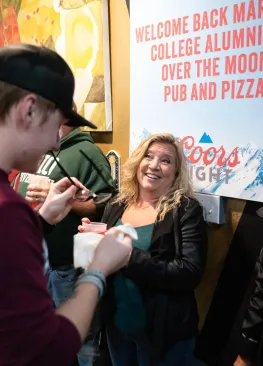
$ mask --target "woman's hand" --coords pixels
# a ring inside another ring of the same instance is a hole
[[[233,366],[252,366],[252,363],[250,361],[242,359],[240,356],[238,356]]]
[[[82,223],[86,223],[89,224],[90,222],[91,221],[87,218],[82,218]],[[85,231],[84,227],[81,225],[79,225],[78,228],[79,232],[81,232],[81,233]]]
[[[72,185],[68,178],[65,177],[59,181],[51,185],[51,187],[44,203],[42,207],[40,208],[39,213],[49,224],[53,225],[61,221],[70,211],[72,207],[74,200],[74,196],[79,188],[84,189],[86,188],[75,178],[72,179],[76,185]]]

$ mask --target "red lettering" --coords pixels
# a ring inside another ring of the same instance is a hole
[[[222,89],[221,98],[224,100],[227,93],[229,92],[230,88],[230,82],[228,81],[222,81],[222,86],[221,91]]]
[[[223,7],[225,8],[220,8],[220,26],[223,26],[228,25],[227,14],[227,12],[228,6]]]
[[[212,35],[208,35],[206,40],[205,53],[212,52],[213,52],[213,48]]]
[[[164,64],[162,67],[162,81],[178,79],[176,80],[191,78],[190,73],[191,63],[189,62],[178,62],[180,63],[168,64]]]
[[[210,11],[206,11],[202,14],[196,13],[193,16],[193,28],[194,32],[202,30],[211,28],[214,29],[219,26],[223,26],[228,25],[227,14],[228,5],[224,7],[219,9],[213,9]]]
[[[247,21],[251,20],[255,20],[257,18],[256,13],[255,4],[254,6],[254,2],[255,1],[251,0],[249,1],[249,5],[247,17]]]
[[[255,95],[256,99],[257,98],[260,96],[263,97],[263,80],[261,77],[258,81],[257,87]]]
[[[191,150],[191,149],[194,145],[195,141],[193,137],[191,136],[188,136],[184,137],[181,141],[184,146],[185,149],[187,150]]]
[[[228,163],[227,161],[228,166],[232,168],[233,167],[234,167],[240,163],[238,156],[238,147],[234,148],[232,152],[230,154],[228,158]],[[231,161],[231,159],[233,156],[233,161]]]
[[[226,75],[240,73],[238,74],[253,73],[257,71],[263,72],[263,52],[258,53],[254,52],[250,53],[252,54],[247,54],[243,53],[238,55],[228,56],[225,57],[225,73]]]
[[[210,148],[204,152],[204,155],[203,160],[205,165],[208,165],[212,164],[216,157],[217,153],[217,152],[216,148],[212,147]],[[212,156],[209,160],[210,155],[212,155]]]
[[[206,12],[204,12],[202,21],[201,26],[201,30],[208,29],[209,27],[208,13]]]
[[[236,55],[232,55],[234,56],[226,56],[225,61],[225,73],[226,75],[231,74],[236,74],[237,66],[237,59]]]
[[[198,92],[197,85],[195,82],[192,86],[191,99],[192,100],[199,100],[198,96]]]
[[[171,91],[171,90],[170,86],[165,86],[164,89],[164,100],[166,103],[169,95],[170,97]]]
[[[248,63],[248,67],[249,71],[253,73],[256,72],[258,66],[257,63],[257,54],[252,52],[251,57],[249,57]]]
[[[197,66],[197,77],[205,77],[210,76],[208,77],[215,76],[219,76],[220,74],[219,70],[218,72],[220,58],[218,57],[214,58],[210,58],[201,60],[195,60],[195,62]]]
[[[238,23],[257,19],[261,19],[263,15],[263,0],[258,0],[258,7],[256,8],[254,0],[250,0],[246,2],[244,1],[239,4],[235,4],[233,10],[233,21],[234,23]]]
[[[192,86],[191,96],[191,100],[196,100],[194,101],[201,100],[213,100],[216,98],[217,88],[216,83],[214,82],[207,82],[201,83],[203,82],[199,83],[194,83]]]
[[[150,31],[151,31],[150,25],[147,25],[145,28],[145,41],[150,41],[151,39],[151,35]]]
[[[189,156],[188,158],[191,162],[192,163],[194,164],[199,162],[202,156],[203,152],[203,151],[202,147],[198,146],[196,146],[192,151]],[[197,153],[199,154],[198,156]],[[196,154],[197,156],[196,158]]]
[[[186,84],[182,84],[181,86],[180,84],[180,101],[185,101],[187,98],[187,86]]]
[[[168,59],[172,59],[179,58],[187,56],[198,55],[201,53],[200,48],[200,37],[182,39],[177,42],[174,41],[170,42],[155,44],[151,46],[151,59],[152,61]]]
[[[255,95],[251,94],[252,89],[254,85],[254,79],[247,79],[247,81],[249,84],[248,89],[246,94],[246,98],[254,98],[254,96]]]
[[[235,99],[240,99],[249,98],[247,99],[263,97],[263,93],[262,88],[263,80],[262,78],[254,79],[250,78],[248,79],[243,79],[227,81],[222,81],[221,88],[222,86],[222,99],[228,98]]]
[[[223,160],[225,156],[226,153],[224,148],[222,145],[219,150],[221,153],[220,157],[218,158],[217,165],[221,167],[227,164],[228,166],[233,168],[234,167],[240,163],[239,159],[238,158],[238,149],[237,147],[233,149],[233,150],[225,160]],[[231,157],[233,157],[233,161],[231,161]]]
[[[173,37],[175,35],[185,34],[189,32],[188,27],[188,22],[189,16],[184,16],[183,18],[175,19],[173,19],[172,24],[172,33]]]
[[[201,26],[200,24],[201,20],[201,14],[197,13],[196,12],[193,16],[193,31],[195,32],[200,30]]]
[[[156,61],[157,59],[157,46],[155,45],[154,44],[151,48],[151,59],[152,61]]]
[[[177,35],[186,34],[189,32],[188,25],[189,16],[183,16],[185,17],[169,20],[164,21],[166,22],[159,22],[157,25],[153,24],[136,28],[135,31],[137,44],[138,43],[146,42],[158,39],[173,37]]]
[[[200,146],[195,146],[195,141],[193,136],[185,136],[181,141],[185,150],[191,153],[186,155],[187,159],[191,164],[195,164],[203,158],[203,164],[207,166],[212,164],[217,158],[216,165],[222,167],[227,165],[232,168],[239,164],[238,153],[238,147],[234,148],[232,152],[226,158],[226,151],[222,145],[218,150],[214,147],[211,147],[205,150]]]
[[[136,28],[136,39],[137,43],[140,43],[144,41],[144,27],[139,27],[141,28]]]
[[[240,4],[234,4],[233,19],[234,23],[238,23],[246,21],[245,20],[245,10],[246,4],[247,3],[243,2]]]
[[[245,95],[240,93],[244,90],[243,89],[245,82],[245,80],[237,80],[237,84],[239,85],[236,97],[238,99],[244,99],[245,97]]]
[[[217,153],[221,153],[220,154],[217,161],[217,165],[220,167],[224,166],[225,164],[226,166],[227,160],[228,159],[222,160],[225,158],[226,152],[223,146],[221,144],[221,146],[217,152]]]
[[[160,39],[163,37],[163,23],[161,22],[159,22],[157,26],[157,38]]]
[[[187,98],[187,85],[185,84],[182,84],[178,85],[171,85],[173,86],[168,85],[164,86],[164,101],[166,102],[168,101],[168,97],[172,102],[185,101]]]

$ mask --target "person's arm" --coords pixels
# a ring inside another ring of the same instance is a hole
[[[191,200],[188,207],[185,210],[180,220],[182,255],[181,259],[175,259],[169,262],[159,260],[158,258],[152,257],[150,252],[145,252],[135,248],[133,249],[129,263],[126,270],[126,276],[142,285],[149,286],[155,289],[160,290],[178,291],[181,290],[194,290],[199,283],[205,267],[207,252],[207,239],[206,226],[204,221],[202,208],[197,201]]]
[[[93,200],[90,200],[86,202],[81,202],[75,201],[72,206],[72,211],[81,217],[88,217],[91,219],[95,219],[96,217],[96,207],[93,202]]]
[[[263,335],[263,249],[262,249],[255,268],[256,270],[255,289],[250,299],[249,305],[243,322],[241,332],[242,334],[240,348],[240,358],[247,362],[252,362],[256,356],[260,339]]]
[[[62,304],[56,311],[57,314],[64,316],[72,322],[75,326],[79,333],[80,337],[83,342],[86,337],[88,330],[90,326],[95,310],[98,300],[98,288],[94,284],[88,283],[80,284],[76,289],[72,297],[67,301]]]
[[[41,226],[36,216],[26,203],[10,203],[1,206],[0,213],[1,220],[0,233],[2,240],[0,260],[0,276],[6,280],[0,282],[1,301],[0,316],[1,331],[0,336],[0,351],[2,364],[24,364],[31,365],[31,360],[35,360],[35,364],[52,366],[56,364],[51,362],[45,364],[43,360],[48,361],[53,359],[52,353],[55,349],[59,351],[65,348],[65,352],[59,352],[60,356],[56,356],[59,364],[69,364],[74,361],[75,356],[81,345],[81,341],[79,333],[75,326],[67,319],[54,313],[52,301],[47,289],[47,279],[44,275],[44,252],[41,234]]]
[[[6,279],[0,283],[1,302],[0,315],[1,330],[0,335],[0,345],[1,363],[6,364],[20,364],[44,366],[71,365],[81,345],[81,341],[85,340],[98,299],[98,289],[93,283],[86,283],[79,285],[76,289],[75,296],[66,302],[55,313],[52,301],[47,289],[47,279],[44,275],[44,250],[42,245],[41,226],[35,214],[26,203],[8,203],[0,208],[1,225],[0,230],[0,236],[6,241],[1,245],[0,266],[0,277]],[[131,248],[131,240],[127,238],[122,243],[116,240],[113,235],[106,235],[97,248],[95,256],[91,269],[108,275],[122,267],[127,261]]]

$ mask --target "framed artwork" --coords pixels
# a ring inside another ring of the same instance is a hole
[[[109,35],[108,10],[108,0],[1,0],[0,5],[0,47],[10,44],[22,42],[45,46],[56,51],[68,62],[75,76],[76,85],[74,99],[78,112],[97,126],[99,131],[112,131],[111,83],[110,74]]]

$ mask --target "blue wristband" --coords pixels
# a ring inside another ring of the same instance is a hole
[[[83,276],[91,275],[97,277],[103,282],[104,286],[106,286],[106,279],[105,275],[101,272],[96,270],[87,270],[87,271],[83,273]]]
[[[102,272],[98,271],[86,271],[80,276],[76,283],[76,286],[82,283],[91,283],[97,286],[97,287],[99,291],[99,297],[101,298],[103,294],[104,290],[104,289],[106,286],[106,280],[105,276]]]
[[[77,285],[84,283],[91,283],[95,285],[98,288],[99,292],[99,298],[101,298],[103,294],[104,290],[104,288],[103,284],[98,277],[92,276],[88,276],[86,277],[77,281]]]

